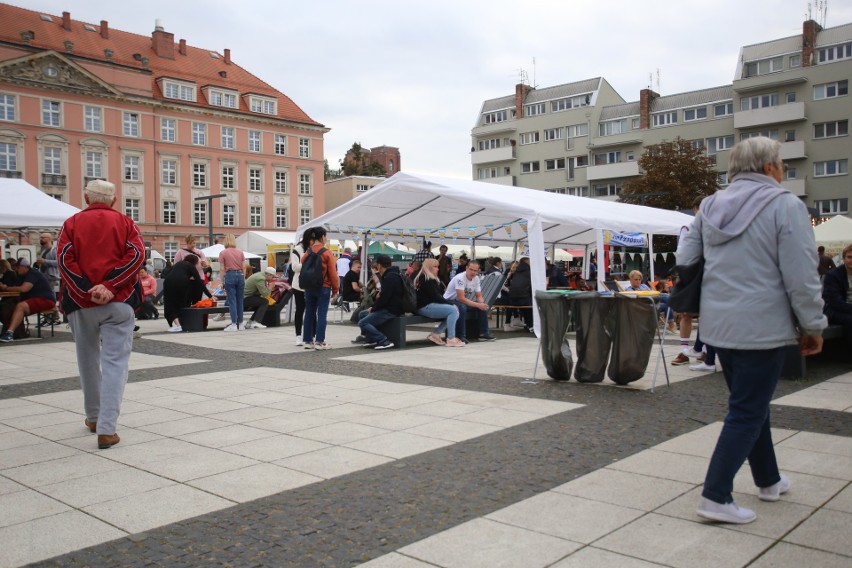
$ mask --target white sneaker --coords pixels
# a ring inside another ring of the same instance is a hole
[[[516,328],[521,328],[525,327],[525,326],[522,320],[513,320],[513,321],[510,325]]]
[[[180,324],[175,324],[170,328],[169,327],[168,332],[175,333],[182,332],[182,328]]]
[[[295,346],[303,346],[305,345],[304,341],[300,338],[298,338],[295,343]]]
[[[253,321],[251,321],[251,328],[254,329],[265,329],[267,326],[264,325],[259,322]]]
[[[239,327],[238,324],[232,323],[225,327],[223,331],[226,332],[234,332],[239,331]]]
[[[754,511],[744,508],[738,507],[734,501],[726,504],[720,504],[702,497],[697,510],[697,514],[701,517],[711,520],[724,523],[741,524],[746,524],[754,521],[757,517]]]
[[[692,358],[698,358],[701,354],[701,352],[695,351],[693,348],[689,347],[685,347],[680,351],[686,356]]]
[[[702,362],[697,364],[689,366],[690,371],[704,371],[715,372],[715,365],[712,365]]]
[[[780,476],[780,481],[771,486],[763,488],[759,488],[758,498],[761,500],[774,502],[779,500],[781,495],[789,491],[791,484],[790,479],[782,473]]]
[[[224,321],[228,318],[228,314],[226,313],[220,313],[213,318],[214,321]]]
[[[515,330],[516,328],[510,324],[504,324],[503,327],[503,331],[506,332],[511,332]]]

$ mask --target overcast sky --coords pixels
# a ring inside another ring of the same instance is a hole
[[[581,2],[576,0],[394,0],[254,0],[245,4],[231,0],[151,0],[107,3],[100,0],[12,0],[13,4],[57,15],[68,9],[73,19],[98,24],[103,18],[113,28],[150,36],[156,18],[162,18],[165,29],[192,46],[219,51],[229,47],[234,61],[287,95],[317,121],[332,129],[325,137],[325,156],[333,168],[356,140],[366,147],[385,145],[400,147],[403,171],[470,178],[470,133],[484,100],[512,94],[524,68],[532,85],[546,87],[602,76],[628,101],[638,100],[639,90],[650,85],[663,95],[731,84],[741,46],[799,34],[809,9],[806,0],[712,0],[601,0]],[[831,0],[827,12],[827,28],[852,23],[852,0]]]

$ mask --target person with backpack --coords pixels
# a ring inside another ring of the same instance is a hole
[[[359,314],[359,326],[362,333],[351,343],[373,346],[378,350],[391,348],[395,345],[377,328],[395,317],[401,316],[405,311],[403,307],[404,283],[398,267],[392,265],[391,257],[380,253],[376,258],[376,266],[381,282],[381,290],[378,297],[373,305]]]
[[[332,348],[325,340],[325,336],[329,303],[337,298],[339,291],[339,279],[336,268],[336,261],[331,251],[325,248],[328,232],[322,227],[312,227],[305,231],[302,243],[305,252],[301,259],[301,270],[299,274],[299,287],[304,290],[306,315],[305,319],[303,340],[305,348],[323,350]]]

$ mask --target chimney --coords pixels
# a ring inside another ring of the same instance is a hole
[[[100,33],[101,37],[105,39],[109,39],[109,26],[108,21],[104,20],[101,20],[100,25]]]
[[[813,64],[814,51],[817,35],[823,28],[816,22],[812,20],[808,20],[803,23],[802,46],[802,66],[807,67]]]
[[[174,34],[165,31],[163,25],[162,20],[158,19],[155,22],[155,29],[152,35],[152,47],[154,51],[159,57],[169,59],[174,59]]]
[[[516,84],[515,101],[515,118],[523,118],[523,107],[525,99],[528,93],[533,89],[529,86],[522,83]]]
[[[660,95],[650,89],[642,89],[640,92],[640,129],[649,129],[651,125],[651,107],[652,101]]]
[[[231,62],[230,49],[226,48],[225,50],[224,48],[224,62],[230,66]]]
[[[179,44],[179,53],[184,56],[188,55],[187,54],[186,41],[185,39],[180,39]]]
[[[62,15],[62,27],[67,31],[71,31],[71,23],[70,12],[64,11]]]

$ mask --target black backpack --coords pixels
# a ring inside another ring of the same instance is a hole
[[[417,291],[413,280],[407,276],[401,275],[402,285],[403,283],[402,308],[404,312],[414,314],[417,310]]]
[[[310,248],[306,258],[303,263],[299,277],[299,287],[305,290],[316,290],[322,288],[324,279],[323,265],[322,256],[327,249],[321,248],[319,251],[315,252]]]

